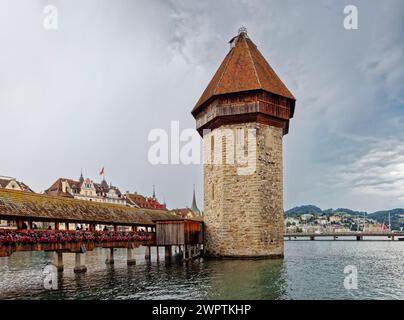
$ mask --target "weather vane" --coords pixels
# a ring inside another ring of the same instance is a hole
[[[247,28],[245,26],[241,26],[238,31],[239,34],[243,33],[247,34]]]

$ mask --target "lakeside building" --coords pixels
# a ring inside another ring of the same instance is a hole
[[[57,179],[44,193],[48,195],[65,197],[89,201],[126,205],[126,200],[125,198],[118,188],[109,183],[104,179],[100,183],[96,183],[92,180],[88,178],[84,179],[83,174],[81,174],[79,180],[77,180],[62,178]]]
[[[127,205],[130,206],[139,208],[152,209],[163,210],[167,210],[166,203],[160,203],[156,197],[154,193],[152,197],[147,197],[137,193],[138,192],[132,193],[127,192],[125,195]]]
[[[17,180],[16,178],[4,176],[0,176],[0,188],[20,191],[31,192],[33,193],[34,191],[27,185],[23,182]]]
[[[79,180],[64,178],[58,178],[44,193],[48,195],[72,198],[80,200],[90,201],[115,204],[139,208],[162,210],[167,210],[165,203],[160,203],[158,199],[156,198],[154,188],[153,189],[153,197],[147,197],[137,193],[130,193],[128,190],[124,195],[118,187],[108,184],[104,177],[99,184],[88,178],[85,179],[81,173]]]
[[[20,191],[34,193],[34,192],[28,185],[23,182],[19,181],[15,178],[6,176],[0,176],[0,189],[6,189]],[[11,226],[10,222],[8,222],[4,220],[0,220],[0,228],[6,228]]]

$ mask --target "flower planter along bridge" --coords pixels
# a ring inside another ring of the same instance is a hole
[[[127,248],[127,265],[136,264],[133,254],[133,249],[140,246],[145,246],[145,258],[150,260],[152,247],[156,247],[157,259],[159,259],[159,246],[165,247],[165,259],[171,259],[174,245],[179,256],[189,260],[199,254],[203,240],[203,221],[184,219],[165,211],[152,209],[132,208],[119,205],[91,202],[67,198],[50,196],[0,189],[0,220],[15,221],[17,227],[13,229],[0,229],[0,257],[10,256],[13,252],[24,251],[52,251],[57,253],[56,265],[59,271],[63,271],[63,253],[76,253],[75,272],[86,272],[86,268],[82,263],[82,256],[97,247],[110,249],[106,263],[114,264],[114,248]],[[36,227],[37,223],[41,223],[48,227],[40,230]]]

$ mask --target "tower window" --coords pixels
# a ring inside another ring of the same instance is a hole
[[[213,201],[215,196],[214,191],[214,185],[212,182],[212,199]]]
[[[211,139],[211,162],[213,165],[214,161],[214,137],[212,134]]]
[[[243,128],[237,128],[236,131],[236,143],[239,144],[243,144],[244,134]]]

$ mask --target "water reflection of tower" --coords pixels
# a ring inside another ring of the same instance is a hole
[[[287,291],[286,270],[283,260],[275,259],[277,260],[224,260],[212,261],[205,272],[209,272],[209,276],[207,277],[207,281],[210,285],[207,295],[207,299],[232,299],[236,300],[241,299],[267,299],[274,300],[287,298]]]

